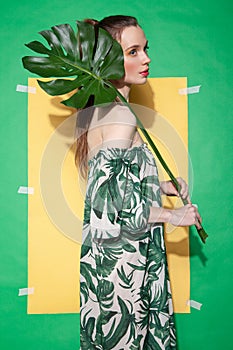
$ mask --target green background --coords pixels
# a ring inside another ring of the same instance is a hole
[[[233,4],[232,0],[213,1],[205,0],[175,0],[111,1],[107,0],[99,1],[88,0],[82,1],[17,0],[5,2],[1,5],[1,135],[1,211],[1,271],[0,275],[1,319],[1,350],[31,348],[35,350],[67,350],[78,349],[79,336],[78,331],[79,320],[77,314],[49,315],[26,315],[26,297],[18,297],[18,289],[27,286],[27,196],[17,194],[17,190],[20,185],[27,186],[27,94],[16,92],[16,84],[27,85],[28,72],[22,68],[21,57],[32,53],[22,44],[40,38],[36,33],[53,25],[67,22],[75,25],[75,20],[88,17],[100,19],[104,16],[112,14],[126,14],[136,16],[144,29],[149,40],[151,62],[150,69],[150,77],[173,77],[188,76],[188,86],[201,85],[200,94],[189,95],[189,150],[194,171],[194,189],[192,195],[193,203],[198,202],[209,237],[205,246],[200,243],[195,232],[191,230],[191,298],[204,304],[201,311],[192,309],[191,314],[176,314],[179,350],[215,350],[232,348],[231,331],[232,326],[231,287],[232,272],[230,264],[232,252],[232,167],[231,163],[232,133],[230,94],[232,90],[232,24]]]

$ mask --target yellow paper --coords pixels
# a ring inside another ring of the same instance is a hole
[[[79,312],[79,260],[85,191],[85,184],[80,181],[74,162],[74,149],[75,109],[70,109],[59,103],[63,98],[49,96],[39,88],[35,78],[30,78],[28,86],[37,87],[36,94],[28,94],[28,186],[34,187],[34,195],[28,197],[28,285],[35,288],[34,294],[28,296],[28,313],[74,313]],[[178,94],[178,89],[186,87],[186,78],[151,78],[145,86],[137,86],[132,91],[131,100],[148,108],[133,105],[138,110],[143,122],[175,174],[187,179],[188,175],[187,142],[187,96]],[[168,258],[175,312],[189,312],[189,307],[186,303],[190,296],[189,245],[187,229],[168,227],[167,244]],[[157,161],[161,179],[167,179]],[[170,200],[163,203],[167,206],[171,204]],[[153,110],[157,111],[156,115]]]

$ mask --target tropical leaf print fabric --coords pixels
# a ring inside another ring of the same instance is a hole
[[[80,268],[81,279],[80,283],[81,297],[80,325],[81,345],[81,350],[111,350],[139,350],[176,349],[176,339],[169,279],[167,266],[162,224],[148,224],[149,211],[151,206],[161,206],[161,201],[157,170],[154,158],[145,143],[140,146],[127,149],[113,148],[100,150],[89,162],[89,172],[85,205],[83,235]]]

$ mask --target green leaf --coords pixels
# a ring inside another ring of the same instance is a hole
[[[54,28],[56,27],[52,27],[53,31],[47,30],[41,31],[40,34],[45,38],[49,45],[51,49],[51,52],[55,55],[61,56],[64,57],[64,53],[61,46],[60,45],[59,41],[55,33],[54,32]],[[63,26],[64,28],[64,25]]]
[[[116,318],[114,319],[113,320],[111,327],[108,332],[108,333],[105,337],[105,342],[112,337],[113,332],[116,324]]]
[[[118,258],[111,258],[107,256],[102,256],[96,255],[96,260],[97,264],[96,269],[98,276],[100,276],[102,278],[108,278],[112,271],[113,271],[116,264],[118,260]]]
[[[93,96],[95,105],[114,101],[117,95],[116,89],[109,81],[113,79],[120,79],[124,74],[124,62],[122,50],[120,44],[112,38],[110,34],[101,28],[97,31],[91,24],[80,21],[77,21],[78,36],[75,34],[72,28],[69,24],[64,24],[52,27],[51,30],[44,30],[39,33],[47,41],[49,48],[38,41],[33,41],[26,46],[35,52],[46,56],[45,57],[29,56],[22,57],[24,68],[42,77],[74,77],[74,80],[66,79],[54,79],[48,82],[38,81],[40,87],[52,96],[61,95],[69,92],[74,91],[73,95],[62,103],[68,106],[78,108],[84,108],[92,95]]]
[[[93,326],[93,317],[91,321],[89,321],[88,317],[89,313],[93,310],[90,309],[85,315],[81,317],[82,321],[80,327],[80,338],[81,348],[85,349],[94,350],[96,349],[92,338],[93,334],[89,334],[92,332],[90,332]],[[88,327],[88,332],[86,331],[87,329]]]
[[[129,278],[129,276],[126,276],[126,274],[124,270],[123,266],[121,266],[121,272],[118,268],[117,271],[118,275],[120,278],[125,284],[127,286],[131,285],[132,278],[132,274]]]
[[[81,57],[83,62],[85,62],[86,66],[90,69],[92,65],[92,59],[94,55],[93,48],[94,50],[95,42],[95,31],[93,26],[87,23],[81,21],[77,21],[78,33],[78,42],[80,54],[80,58]]]
[[[145,266],[143,265],[139,266],[128,262],[127,264],[135,270],[141,270],[141,271],[145,270]]]
[[[94,317],[90,317],[87,322],[86,327],[86,332],[89,338],[91,338],[93,334],[95,324],[95,320]]]
[[[101,308],[106,308],[108,309],[112,307],[113,302],[114,290],[114,286],[112,282],[102,279],[104,280],[99,281],[99,283],[97,287],[97,294],[98,300],[100,304]]]
[[[107,340],[106,341],[104,349],[107,350],[113,349],[118,343],[126,333],[130,324],[131,316],[127,307],[124,301],[118,296],[118,301],[121,311],[120,313],[122,316],[114,332],[111,337]]]
[[[38,80],[38,83],[40,87],[44,90],[50,95],[55,96],[57,95],[57,91],[59,91],[59,95],[62,95],[71,91],[75,89],[77,85],[77,79],[73,80],[63,79],[55,79],[57,80],[52,80],[48,82],[46,82]]]
[[[80,344],[82,349],[95,350],[96,350],[96,348],[91,338],[89,338],[85,330],[87,329],[81,327],[80,336]]]
[[[88,264],[83,262],[80,266],[80,271],[81,275],[85,278],[87,286],[95,295],[96,291],[96,290],[95,286],[93,282],[93,277],[96,277],[96,273],[94,269]]]
[[[26,46],[32,50],[38,53],[43,54],[49,54],[50,50],[46,48],[43,44],[37,41],[34,41],[30,43],[25,45]]]
[[[132,244],[128,243],[128,244],[123,245],[123,249],[128,252],[133,253],[137,252],[136,251],[136,249]]]
[[[145,257],[147,256],[148,244],[144,242],[139,242],[139,250],[141,255]]]
[[[116,315],[118,313],[115,311],[105,311],[107,312],[103,312],[102,315],[102,324],[104,325],[108,323],[112,317]]]
[[[138,335],[137,337],[133,342],[129,349],[132,350],[136,350],[141,349],[140,344],[141,340],[143,337],[142,335]]]
[[[130,166],[130,170],[138,179],[139,177],[139,173],[140,169],[138,164],[134,163],[135,164],[131,164]]]
[[[153,335],[149,332],[148,332],[145,342],[146,346],[148,347],[145,347],[149,350],[161,350],[161,346],[158,344]]]
[[[74,62],[78,61],[80,58],[79,51],[77,45],[77,41],[76,36],[70,25],[66,24],[65,24],[57,26],[53,26],[52,28],[54,32],[58,38],[63,47],[67,54],[67,57],[71,60],[75,59],[74,60]]]

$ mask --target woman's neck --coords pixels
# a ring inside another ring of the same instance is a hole
[[[128,102],[130,90],[131,89],[131,85],[128,85],[124,83],[123,84],[119,82],[114,82],[114,84],[116,88],[124,97]]]

